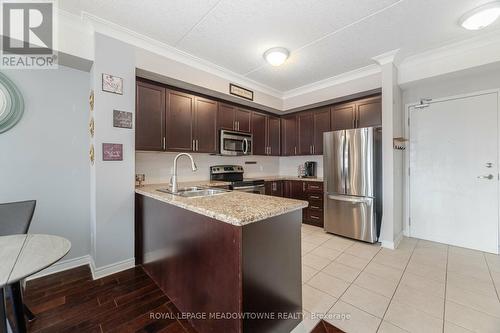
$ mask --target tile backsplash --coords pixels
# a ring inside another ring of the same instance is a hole
[[[189,159],[185,157],[181,157],[178,161],[178,173],[179,181],[209,180],[209,167],[213,165],[231,164],[242,165],[245,171],[245,177],[259,177],[279,175],[284,176],[297,176],[298,166],[306,161],[314,161],[318,162],[317,170],[318,177],[322,177],[323,173],[322,163],[323,161],[322,156],[300,156],[286,157],[264,156],[248,156],[240,157],[220,156],[205,154],[193,153],[192,155],[198,167],[196,172],[191,171]],[[173,161],[177,153],[163,152],[136,152],[136,173],[145,174],[146,178],[145,184],[158,183],[168,183],[172,173]],[[245,164],[245,162],[257,162],[254,164]]]
[[[298,176],[298,166],[302,164],[307,161],[313,161],[317,162],[317,177],[323,177],[323,155],[314,155],[312,156],[286,156],[280,157],[280,161],[279,170],[280,171],[279,175],[286,176]]]

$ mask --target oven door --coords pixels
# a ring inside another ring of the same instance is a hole
[[[251,186],[247,186],[237,187],[233,188],[234,191],[238,191],[251,193],[258,194],[265,194],[265,186],[263,185],[253,185]]]
[[[221,130],[220,135],[220,155],[230,155],[234,156],[241,155],[252,155],[252,135],[243,133]]]

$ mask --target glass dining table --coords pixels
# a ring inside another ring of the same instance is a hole
[[[6,315],[5,296],[7,287],[20,288],[20,281],[50,266],[65,256],[69,251],[71,247],[71,243],[66,239],[58,236],[41,234],[20,234],[18,235],[0,236],[0,333],[5,333],[11,331],[24,333],[26,330],[26,324],[24,318],[24,308],[21,300],[13,300],[14,325],[10,325]]]

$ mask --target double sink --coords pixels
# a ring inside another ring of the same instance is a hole
[[[174,193],[169,188],[163,189],[158,189],[157,191],[188,198],[199,197],[209,196],[226,193],[231,191],[225,189],[205,187],[199,187],[195,186],[193,187],[189,187],[178,189],[178,191]]]

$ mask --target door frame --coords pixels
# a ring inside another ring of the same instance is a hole
[[[408,139],[408,140],[404,154],[403,166],[404,174],[403,184],[404,188],[404,199],[403,216],[404,220],[403,227],[403,234],[408,237],[411,237],[411,229],[410,224],[411,208],[410,204],[411,188],[410,174],[409,170],[410,166],[411,136],[410,127],[411,115],[410,108],[420,105],[420,102],[414,102],[410,103],[406,103],[404,111],[404,137]],[[429,104],[446,101],[490,94],[497,94],[497,148],[498,150],[496,162],[500,170],[500,92],[500,88],[479,91],[430,99]],[[500,180],[497,183],[497,190],[499,194],[499,201],[497,214],[498,218],[498,242],[499,246],[498,251],[500,254]]]

